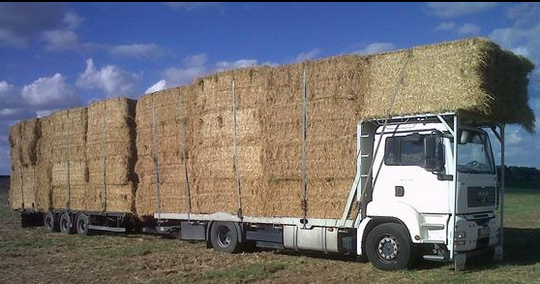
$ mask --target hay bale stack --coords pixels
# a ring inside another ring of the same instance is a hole
[[[87,108],[75,108],[73,109],[59,111],[46,118],[42,119],[41,126],[41,130],[42,136],[39,143],[39,152],[37,172],[37,177],[40,188],[49,188],[50,191],[43,189],[43,199],[45,200],[47,195],[52,195],[51,200],[51,206],[54,208],[66,208],[69,200],[69,207],[73,210],[86,210],[85,197],[87,188],[88,174],[86,159],[86,144],[87,112]],[[68,193],[68,187],[72,188]]]
[[[163,212],[183,212],[187,210],[185,194],[185,179],[183,159],[187,159],[189,178],[194,179],[190,157],[184,156],[183,149],[184,140],[180,134],[180,97],[182,97],[182,111],[185,115],[183,120],[186,134],[186,147],[192,146],[192,118],[187,115],[192,112],[188,103],[194,101],[194,92],[192,87],[180,87],[139,97],[136,113],[137,131],[136,147],[137,153],[137,162],[135,171],[139,179],[136,195],[136,211],[139,216],[151,215],[159,211],[156,192],[156,170],[154,160],[154,145],[157,150],[157,158],[159,162],[160,192],[160,199]],[[155,117],[155,138],[153,134],[153,104]]]
[[[10,202],[12,209],[35,209],[37,205],[36,198],[36,177],[35,173],[36,157],[36,147],[40,134],[39,119],[31,119],[19,123],[10,128],[9,139],[11,147],[11,157],[12,177],[10,180]]]
[[[92,103],[88,108],[88,126],[86,136],[86,155],[88,170],[88,189],[85,198],[86,210],[93,211],[124,212],[134,212],[134,196],[136,181],[134,170],[136,158],[135,139],[135,113],[136,101],[125,98],[116,98]]]
[[[347,197],[351,181],[355,176],[356,120],[359,106],[357,100],[365,95],[366,72],[367,61],[361,57],[345,58],[341,57],[329,59],[313,63],[297,64],[274,69],[269,92],[263,109],[263,137],[265,152],[265,170],[267,185],[267,200],[273,200],[267,204],[264,216],[299,216],[303,214],[301,205],[302,187],[302,106],[303,71],[306,70],[307,104],[307,165],[308,189],[307,193],[309,217],[328,218],[337,218],[343,201]]]
[[[65,208],[67,204],[67,182],[71,183],[71,209],[91,210],[124,211],[131,211],[133,189],[137,187],[135,203],[138,216],[147,216],[157,212],[187,212],[187,205],[184,161],[187,165],[191,192],[190,205],[193,213],[238,212],[237,180],[233,151],[232,81],[236,91],[238,164],[242,189],[243,214],[247,216],[302,216],[302,76],[306,70],[307,106],[307,218],[340,218],[348,193],[354,179],[356,167],[356,125],[358,120],[400,115],[457,111],[503,123],[518,123],[530,131],[534,126],[534,114],[528,105],[527,76],[534,66],[526,59],[503,50],[488,40],[473,38],[464,40],[368,56],[350,55],[272,68],[248,68],[222,72],[197,79],[194,84],[142,96],[136,106],[136,145],[133,147],[133,102],[123,99],[95,103],[88,109],[75,109],[57,112],[34,126],[13,128],[12,146],[13,172],[23,179],[12,179],[12,188],[22,188],[36,180],[34,201],[37,208]],[[22,204],[22,195],[12,190],[12,204]],[[158,174],[161,204],[157,205],[156,180]],[[399,81],[399,90],[394,105],[390,108]],[[181,136],[180,121],[185,127],[185,137]],[[107,186],[105,205],[103,191],[104,181]],[[68,160],[71,177],[68,181],[67,168]],[[103,155],[107,157],[104,173]],[[34,139],[41,132],[42,139]],[[35,176],[28,174],[35,168]]]
[[[262,157],[263,151],[261,120],[261,107],[267,94],[271,68],[251,68],[225,72],[199,79],[196,83],[197,89],[194,107],[194,125],[192,153],[194,168],[196,175],[195,190],[193,198],[198,213],[224,212],[237,213],[238,207],[238,188],[234,163],[233,80],[235,84],[236,104],[238,166],[240,179],[242,207],[243,215],[260,216],[263,212],[264,203],[262,199],[265,187],[264,182]]]
[[[387,115],[390,100],[395,92],[395,86],[404,65],[406,66],[400,91],[390,115],[401,115],[431,112],[432,113],[460,110],[503,123],[518,123],[530,130],[534,127],[534,115],[528,105],[527,76],[535,66],[527,59],[504,50],[494,43],[486,39],[473,38],[469,39],[419,47],[410,49],[369,56],[369,85],[363,108],[360,114],[361,118],[383,117]]]

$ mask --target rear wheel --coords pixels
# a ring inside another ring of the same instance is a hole
[[[82,235],[88,235],[89,229],[90,219],[88,215],[83,213],[80,213],[77,217],[76,219],[75,226],[77,234]]]
[[[71,214],[68,214],[68,212],[63,212],[59,220],[59,222],[60,232],[64,234],[71,234],[74,232],[73,227]]]
[[[376,267],[382,270],[397,270],[406,268],[411,266],[415,258],[414,256],[412,244],[408,235],[406,228],[400,224],[389,223],[379,225],[372,230],[368,235],[366,245],[366,254],[371,263]]]
[[[56,230],[56,226],[54,216],[54,214],[50,211],[46,213],[44,217],[44,227],[46,232],[51,233],[55,231]]]
[[[216,250],[228,253],[234,253],[239,251],[240,247],[238,239],[238,234],[235,226],[233,223],[225,222],[215,222],[212,226],[210,234],[212,246]]]

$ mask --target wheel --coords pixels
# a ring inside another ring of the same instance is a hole
[[[82,235],[88,235],[89,231],[90,218],[87,214],[83,213],[79,213],[76,219],[75,226],[75,227],[77,234]]]
[[[21,222],[21,226],[22,228],[26,228],[31,227],[31,224],[32,220],[29,214],[25,213],[21,213],[20,218]]]
[[[46,232],[51,233],[55,231],[56,231],[57,227],[55,223],[54,214],[50,211],[46,213],[44,217],[44,227]]]
[[[391,223],[378,225],[368,234],[366,244],[366,253],[368,258],[373,265],[379,269],[384,270],[397,270],[406,268],[411,266],[415,258],[413,252],[412,244],[409,237],[406,229],[403,225]]]
[[[224,252],[229,253],[233,253],[237,252],[240,248],[238,240],[238,236],[236,228],[233,223],[225,222],[215,222],[212,226],[210,233],[211,241],[212,245],[215,250]]]
[[[71,214],[68,214],[67,212],[63,212],[59,220],[59,222],[60,232],[64,234],[71,234],[74,232],[73,227]]]

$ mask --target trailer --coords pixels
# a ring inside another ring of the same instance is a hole
[[[358,122],[357,130],[357,172],[347,200],[343,200],[343,214],[341,219],[314,219],[301,216],[279,217],[274,218],[236,215],[224,212],[208,214],[172,213],[155,212],[156,232],[179,234],[181,239],[206,241],[208,245],[219,251],[230,253],[241,251],[243,245],[252,243],[261,248],[286,249],[301,251],[317,251],[366,257],[378,268],[385,270],[402,269],[411,265],[419,253],[426,260],[446,262],[453,261],[457,270],[464,268],[467,258],[479,254],[494,253],[494,259],[501,259],[503,254],[504,176],[504,126],[487,121],[479,121],[460,113],[442,113],[395,117]],[[501,147],[501,176],[498,182],[488,131],[496,137]]]

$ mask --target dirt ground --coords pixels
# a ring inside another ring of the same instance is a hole
[[[47,234],[41,227],[24,229],[20,227],[18,215],[7,207],[6,181],[0,181],[0,237],[0,283],[71,283],[75,282],[102,283],[182,283],[186,282],[239,283],[247,282],[274,283],[368,282],[375,283],[402,282],[540,282],[540,247],[537,243],[540,239],[540,228],[508,228],[507,233],[507,256],[506,261],[495,263],[488,259],[475,260],[465,272],[454,272],[451,265],[421,262],[413,269],[394,272],[377,271],[370,263],[360,263],[351,258],[314,253],[302,254],[291,252],[259,251],[230,255],[207,249],[204,243],[183,241],[142,234],[97,234],[89,236]]]

